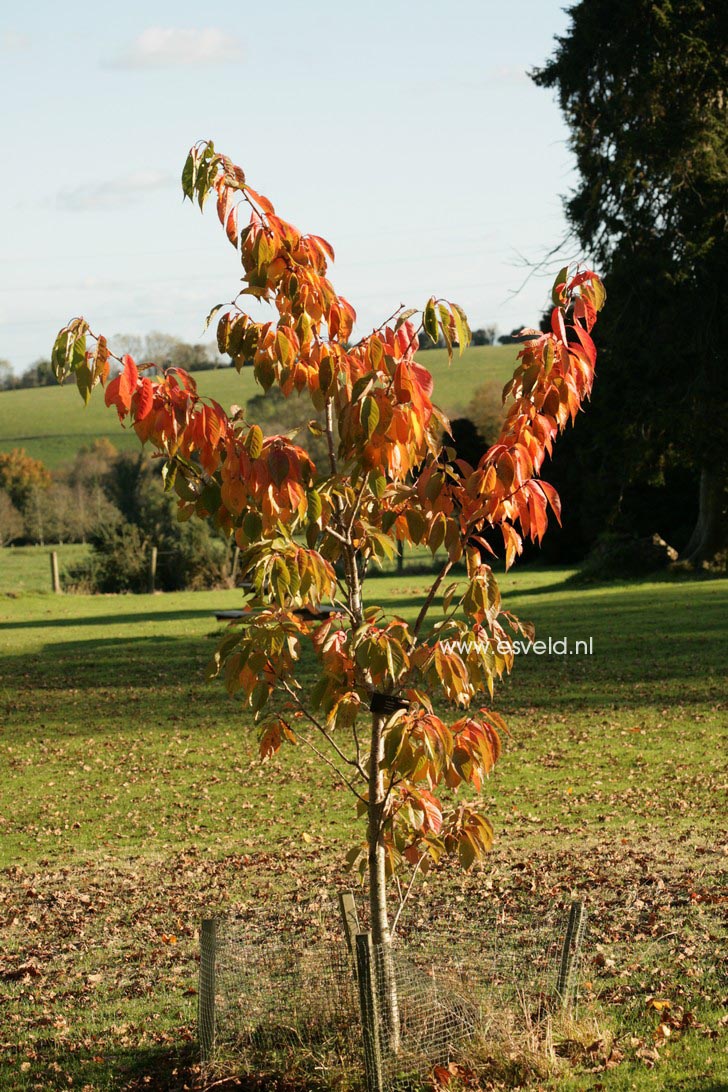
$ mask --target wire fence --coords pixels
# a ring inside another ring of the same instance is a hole
[[[434,923],[413,917],[402,928],[391,948],[372,945],[367,929],[366,907],[350,901],[349,912],[333,900],[320,899],[282,908],[277,921],[260,911],[204,923],[201,938],[199,1022],[203,1059],[220,1071],[284,1074],[290,1079],[305,1075],[305,1086],[363,1088],[378,1092],[417,1087],[435,1065],[446,1065],[474,1040],[492,1042],[512,1032],[513,1020],[538,1021],[556,1008],[574,1004],[577,995],[579,952],[584,933],[585,915],[548,915],[533,921],[501,914],[467,932],[457,920]]]

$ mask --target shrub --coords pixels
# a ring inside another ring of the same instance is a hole
[[[481,436],[486,448],[492,445],[500,434],[505,416],[501,385],[493,380],[486,380],[474,392],[466,414]]]

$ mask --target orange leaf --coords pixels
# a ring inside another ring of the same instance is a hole
[[[266,214],[273,214],[275,210],[273,204],[264,196],[258,193],[246,184],[245,186],[245,190],[262,211]]]

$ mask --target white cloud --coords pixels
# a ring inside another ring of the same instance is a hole
[[[234,62],[242,59],[243,51],[240,42],[232,35],[218,28],[175,28],[149,27],[136,37],[130,48],[115,61],[116,67],[129,68],[152,68],[176,66],[200,66]]]
[[[9,30],[5,30],[0,35],[0,49],[4,53],[18,53],[28,51],[31,44],[31,40],[29,36],[20,32]]]
[[[56,194],[55,206],[60,210],[74,212],[112,209],[125,207],[138,202],[148,193],[169,188],[177,183],[176,177],[167,172],[153,170],[134,173],[111,180],[94,182],[71,188],[64,188]]]

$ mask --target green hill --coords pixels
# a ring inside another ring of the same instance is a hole
[[[0,451],[20,447],[52,468],[71,460],[80,446],[100,437],[109,437],[118,448],[136,449],[138,441],[133,431],[121,429],[113,411],[106,408],[98,391],[85,408],[73,383],[62,388],[52,387],[0,392]],[[445,350],[431,350],[420,354],[419,359],[433,374],[435,382],[435,400],[452,418],[466,409],[475,389],[488,379],[503,384],[512,373],[518,348],[514,346],[471,348],[449,367]],[[201,394],[214,398],[226,408],[235,403],[241,405],[261,390],[255,383],[251,369],[246,369],[239,375],[232,368],[197,373],[195,377]]]

